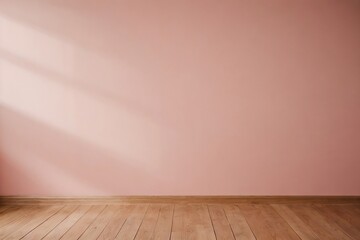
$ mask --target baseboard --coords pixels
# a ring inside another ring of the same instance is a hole
[[[129,204],[152,203],[160,203],[183,204],[194,203],[217,204],[244,203],[266,203],[270,204],[281,203],[325,203],[334,204],[351,203],[360,204],[360,196],[115,196],[93,197],[49,197],[27,196],[0,196],[0,205],[38,205],[61,204],[89,204],[93,205],[102,204]]]

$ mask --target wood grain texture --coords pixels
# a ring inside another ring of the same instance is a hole
[[[271,206],[267,205],[243,204],[239,204],[238,206],[240,210],[244,215],[248,222],[254,234],[257,239],[281,239],[296,240],[300,239],[298,236],[290,226]]]
[[[171,239],[207,239],[211,240],[216,239],[215,234],[210,217],[207,206],[203,204],[187,204],[183,205],[177,205],[174,212],[173,233]]]
[[[77,208],[67,217],[58,225],[46,235],[43,239],[46,240],[57,240],[61,238],[80,218],[90,209],[90,206],[85,205],[83,206],[77,206]]]
[[[0,219],[0,228],[4,226],[21,217],[22,215],[26,213],[26,211],[24,211],[30,207],[21,207],[23,208],[17,207],[10,207],[8,208],[0,214],[1,218]]]
[[[235,238],[237,240],[241,239],[242,240],[255,240],[255,237],[243,214],[242,214],[237,206],[233,205],[222,205],[230,225]]]
[[[124,240],[130,239],[134,239],[135,238],[143,219],[148,208],[148,205],[140,204],[141,205],[136,205],[133,209],[131,213],[124,224],[119,233],[115,239]]]
[[[319,213],[327,219],[332,219],[332,222],[341,228],[342,231],[354,239],[357,239],[360,235],[360,229],[358,225],[357,227],[355,223],[353,226],[350,216],[350,221],[349,222],[348,217],[345,213],[334,211],[332,210],[332,206],[326,206],[318,204],[314,206]]]
[[[79,239],[81,236],[91,224],[105,208],[106,206],[99,205],[95,205],[90,208],[70,229],[63,235],[62,239],[66,239],[68,240],[75,239]]]
[[[134,207],[134,205],[116,205],[117,209],[114,211],[114,215],[111,218],[108,224],[100,235],[98,239],[106,240],[109,239],[115,239],[128,217],[132,211]]]
[[[2,239],[4,239],[8,240],[13,239],[20,239],[47,220],[57,212],[64,207],[62,206],[50,206],[46,208],[42,211],[37,212],[33,212],[33,214],[29,215],[25,222],[23,222],[12,232],[6,237]]]
[[[146,239],[152,239],[156,225],[157,224],[161,208],[161,205],[157,204],[158,205],[150,205],[144,217],[143,221],[135,238],[135,239],[139,240]]]
[[[324,205],[329,208],[330,208],[331,212],[332,212],[338,216],[340,216],[350,223],[352,226],[358,230],[360,229],[360,217],[359,219],[360,213],[360,204],[358,205],[353,205],[345,204],[347,205],[341,204],[342,205],[336,204],[338,205]]]
[[[184,207],[183,207],[180,205],[175,205],[174,209],[173,222],[172,230],[171,235],[171,240],[181,240],[185,239],[185,221],[186,217],[184,216],[186,213]]]
[[[36,240],[41,239],[45,236],[59,224],[75,210],[77,206],[73,205],[67,205],[58,212],[44,222],[34,230],[28,233],[23,239],[24,240]]]
[[[235,237],[231,229],[229,222],[223,209],[222,206],[218,205],[210,205],[208,207],[216,237],[219,240],[235,240]]]
[[[4,212],[10,208],[9,206],[0,206],[0,215],[3,211]]]
[[[114,213],[115,207],[113,206],[107,206],[97,217],[92,223],[81,236],[79,239],[82,240],[89,240],[94,239],[96,240],[104,229],[110,220],[112,216]]]
[[[305,206],[303,205],[289,205],[290,209],[294,211],[301,220],[307,224],[315,233],[320,239],[339,240],[350,240],[351,238],[335,223],[335,219],[330,219],[323,215],[312,206],[310,205]]]
[[[150,239],[159,240],[166,240],[170,239],[171,235],[172,226],[173,220],[172,222],[174,211],[174,205],[172,204],[165,204],[167,205],[162,205],[157,223],[155,228],[153,237]]]
[[[320,239],[336,239],[355,240],[360,239],[360,204],[329,204],[306,202],[308,203],[285,204],[255,204],[251,203],[227,204],[175,204],[171,203],[163,204],[154,203],[146,204],[76,205],[2,206],[0,214],[0,239],[44,239],[48,240],[69,239],[89,239],[156,240],[209,240],[222,239],[227,240],[284,239],[288,240],[295,239],[311,240]]]
[[[5,220],[3,225],[0,229],[0,239],[4,238],[8,235],[17,231],[20,227],[24,225],[31,220],[34,215],[42,214],[44,210],[48,209],[48,206],[44,207],[32,206],[34,207],[24,207],[24,209],[19,211],[16,215],[18,215],[17,217],[13,219],[13,221],[6,222],[8,217],[6,214],[5,216],[1,215],[2,216],[2,220]]]
[[[301,239],[306,240],[318,240],[320,239],[309,226],[306,225],[294,212],[290,210],[288,206],[276,204],[272,205],[272,206],[277,212],[292,228],[298,235]]]

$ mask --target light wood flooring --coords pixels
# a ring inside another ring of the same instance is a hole
[[[299,239],[322,239],[329,240],[333,239],[360,240],[360,204],[306,204],[250,204],[242,203],[240,204],[124,204],[102,205],[40,205],[18,206],[0,206],[0,239],[45,239],[50,240],[63,239],[67,240],[76,239],[162,239],[167,240],[200,239],[209,240],[222,239],[226,240],[269,239],[282,239],[286,240]]]

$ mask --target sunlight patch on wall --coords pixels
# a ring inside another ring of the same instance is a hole
[[[162,159],[162,148],[166,142],[165,137],[166,129],[140,114],[136,114],[127,110],[121,102],[112,101],[95,93],[82,90],[81,87],[75,87],[56,78],[47,71],[41,72],[41,68],[32,67],[31,63],[24,67],[22,61],[27,61],[64,76],[72,76],[79,61],[86,59],[94,67],[98,62],[99,70],[91,72],[104,73],[104,75],[97,75],[92,79],[107,78],[117,76],[115,72],[118,67],[105,59],[94,60],[94,56],[70,45],[0,16],[0,47],[16,57],[9,59],[4,56],[0,58],[1,69],[1,93],[0,100],[3,105],[26,114],[44,123],[62,130],[110,151],[115,155],[126,156],[134,160],[133,165],[138,165],[151,172],[157,169]]]

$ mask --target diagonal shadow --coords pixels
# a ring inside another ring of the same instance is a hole
[[[34,73],[39,74],[42,76],[46,76],[47,80],[52,81],[63,84],[72,88],[74,88],[83,92],[93,94],[97,96],[101,100],[109,101],[115,105],[121,105],[121,108],[136,115],[142,115],[140,116],[146,119],[168,125],[170,124],[174,125],[176,123],[169,123],[168,119],[166,119],[151,111],[150,111],[144,106],[121,96],[109,93],[108,91],[96,86],[80,81],[75,80],[55,71],[43,67],[36,63],[32,62],[20,57],[15,54],[8,51],[0,48],[0,59],[10,63]]]
[[[103,149],[39,122],[8,108],[0,106],[1,123],[0,174],[1,178],[0,185],[0,195],[25,194],[45,195],[50,193],[54,195],[122,195],[155,194],[154,189],[161,189],[170,183],[161,180],[161,176],[152,176],[140,168],[136,168],[131,165],[132,159],[126,156],[112,155]],[[85,191],[79,186],[87,186]],[[52,174],[56,169],[59,174]]]

